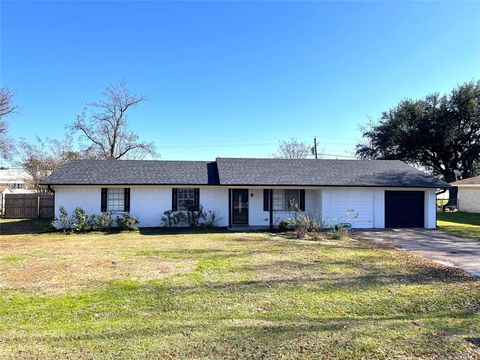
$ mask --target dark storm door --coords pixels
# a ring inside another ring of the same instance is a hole
[[[248,225],[248,189],[232,189],[232,224],[237,225]]]
[[[385,227],[390,228],[404,228],[408,227],[417,228],[424,228],[424,191],[385,191]]]

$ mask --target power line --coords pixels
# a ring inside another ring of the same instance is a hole
[[[252,143],[247,142],[237,143],[231,142],[227,144],[225,143],[216,143],[212,142],[198,143],[187,142],[171,144],[160,142],[159,147],[162,148],[174,148],[197,147],[223,147],[246,146],[267,146],[278,145],[278,142]],[[321,142],[318,144],[333,145],[339,145],[354,146],[354,143],[348,143],[326,142]]]
[[[323,153],[323,155],[328,156],[337,157],[348,158],[352,159],[356,159],[356,157],[355,156],[341,155],[337,154],[333,154]]]
[[[211,144],[213,141],[205,140],[193,140],[189,141],[167,140],[159,140],[158,142],[162,144],[170,145],[174,145],[193,144]],[[352,142],[357,142],[358,140],[357,138],[337,137],[320,136],[316,136],[317,139],[331,139],[348,140],[352,140]],[[277,139],[261,139],[264,141],[269,143],[267,144],[273,144],[277,145],[281,139],[275,138]],[[350,144],[350,142],[346,143],[342,142],[332,142],[320,141],[320,143],[346,145]],[[300,141],[310,142],[310,138],[305,138],[294,138]],[[239,142],[243,143],[248,142],[248,140]]]

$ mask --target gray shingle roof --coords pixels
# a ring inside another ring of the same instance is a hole
[[[400,161],[394,160],[339,160],[291,159],[262,159],[218,158],[217,163],[221,185],[246,185],[250,184],[267,185],[292,185],[357,186],[428,187],[448,187],[449,185]]]
[[[46,185],[75,184],[95,184],[104,185],[145,184],[149,185],[162,184],[211,185],[218,184],[218,175],[215,162],[197,161],[166,161],[144,160],[75,160],[67,163],[44,180],[42,184]]]
[[[322,160],[306,159],[300,160],[282,159],[217,158],[216,162],[196,161],[105,160],[77,160],[67,163],[41,183],[45,185],[77,184],[116,185],[156,185],[257,185],[276,186],[280,185],[303,186],[369,186],[392,187],[424,187],[429,188],[448,187],[449,185],[400,161],[384,160]]]

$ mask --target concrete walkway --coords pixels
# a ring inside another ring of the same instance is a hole
[[[353,231],[354,237],[387,245],[401,250],[413,252],[433,261],[445,265],[460,268],[475,276],[480,277],[480,239],[476,240],[464,239],[446,234],[442,232],[434,230],[418,229],[389,229],[383,230]]]

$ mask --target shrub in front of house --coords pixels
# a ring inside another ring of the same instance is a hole
[[[117,216],[116,221],[117,224],[119,229],[122,230],[131,231],[138,230],[137,223],[138,225],[139,221],[138,218],[127,213],[125,213],[120,216]]]
[[[89,217],[83,209],[79,207],[76,207],[71,217],[72,224],[73,226],[73,230],[76,232],[86,232],[92,230],[91,222],[90,221]]]
[[[52,226],[56,229],[64,230],[62,231],[64,232],[70,232],[72,229],[73,223],[72,225],[72,220],[69,216],[66,210],[63,206],[60,206],[59,211],[59,218],[55,218],[52,222]]]
[[[139,221],[136,217],[129,214],[130,213],[125,213],[115,218],[112,213],[108,212],[97,215],[96,214],[88,216],[85,211],[79,207],[76,208],[70,217],[63,205],[59,207],[59,218],[55,218],[52,222],[52,226],[56,229],[62,230],[67,233],[73,232],[104,231],[110,231],[116,224],[120,230],[125,230],[129,231],[138,230],[137,225]]]
[[[198,227],[202,219],[205,219],[206,216],[202,206],[199,206],[199,210],[195,211],[193,205],[187,207],[186,216],[187,222],[190,227]]]
[[[283,232],[286,231],[291,230],[290,223],[290,219],[284,219],[280,221],[278,226],[279,230]]]
[[[348,238],[348,229],[344,227],[337,227],[330,229],[328,232],[330,238],[336,240],[343,240],[347,238]]]
[[[222,218],[219,218],[216,212],[212,210],[207,211],[209,212],[204,213],[204,218],[205,222],[202,224],[206,227],[215,227],[218,225],[218,221]]]
[[[294,230],[297,238],[304,238],[307,232],[311,232],[320,231],[321,227],[317,217],[310,216],[301,211],[299,205],[295,201],[291,201],[289,206],[289,210],[293,216],[287,219],[282,220],[279,225],[279,229],[284,231],[290,228]]]
[[[106,231],[110,230],[113,226],[115,220],[111,212],[107,212],[96,216],[96,229],[102,231]]]
[[[187,223],[186,215],[182,212],[180,211],[176,211],[169,210],[165,211],[161,219],[162,225],[165,227],[176,227],[181,226]]]
[[[205,212],[201,205],[198,210],[193,210],[193,207],[188,207],[187,210],[174,211],[170,210],[165,211],[162,216],[161,221],[162,226],[167,228],[180,227],[189,227],[193,228],[204,227],[216,227],[220,219],[215,211],[211,210]]]

